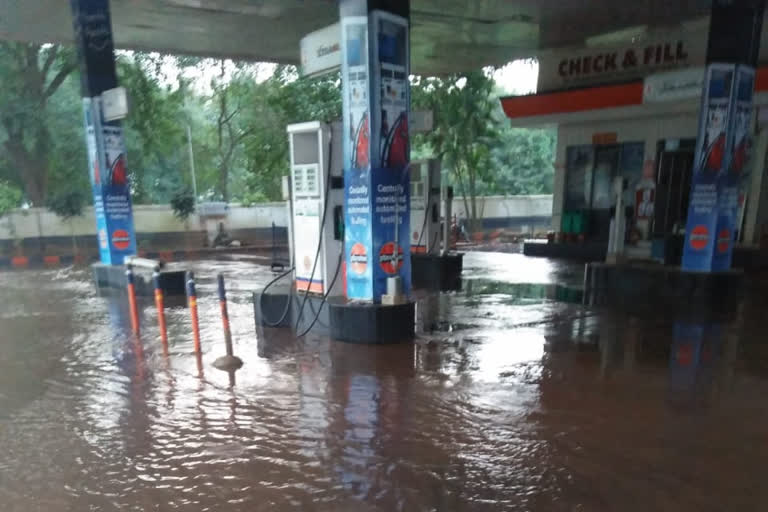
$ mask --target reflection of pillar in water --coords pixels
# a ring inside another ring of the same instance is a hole
[[[729,325],[723,337],[723,362],[719,372],[719,379],[722,390],[729,390],[732,385],[741,334],[743,328],[744,318],[744,304],[742,303],[737,306],[735,316],[733,320]]]
[[[623,349],[624,353],[624,367],[625,371],[630,372],[634,371],[638,348],[640,348],[641,331],[640,328],[640,319],[634,316],[630,316],[625,328]]]
[[[330,367],[330,356],[326,351],[306,356],[300,360],[298,365],[299,377],[299,414],[296,426],[300,439],[309,439],[309,445],[305,446],[307,456],[321,459],[329,459],[328,440],[319,433],[327,432],[329,424],[328,401],[328,382]]]
[[[403,419],[408,416],[407,405],[408,384],[414,376],[414,351],[411,345],[376,347],[336,344],[331,351],[331,373],[337,377],[327,382],[330,401],[340,405],[327,411],[332,423],[324,430],[331,433],[341,432],[341,439],[329,438],[329,445],[335,473],[343,485],[359,498],[381,498],[382,492],[387,493],[396,486],[393,482],[385,482],[381,480],[393,477],[387,472],[382,472],[381,464],[375,462],[385,458],[401,440]]]
[[[696,408],[708,406],[711,399],[715,369],[720,350],[722,334],[722,326],[717,324],[676,322],[674,329],[674,339],[671,350],[670,359],[668,397],[671,404],[685,408]]]
[[[415,326],[416,332],[421,334],[431,332],[435,330],[438,319],[440,307],[440,294],[429,294],[416,300],[415,311],[416,321]]]
[[[342,467],[337,467],[343,484],[352,490],[358,498],[363,498],[367,496],[371,487],[371,482],[367,471],[369,462],[376,454],[372,440],[374,439],[379,422],[379,381],[374,375],[354,375],[347,378],[347,398],[343,413],[345,427],[343,440],[344,446],[342,459],[347,463]]]

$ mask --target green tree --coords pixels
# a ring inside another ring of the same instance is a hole
[[[0,217],[4,216],[19,206],[22,198],[22,192],[17,188],[5,182],[0,181]]]
[[[225,202],[230,202],[230,181],[233,176],[237,178],[238,172],[242,167],[243,148],[247,141],[255,132],[256,127],[247,118],[245,113],[249,101],[253,96],[256,69],[243,64],[237,65],[232,75],[228,77],[226,65],[228,61],[220,60],[215,63],[219,69],[219,73],[211,82],[212,93],[209,99],[209,106],[215,132],[214,139],[217,172],[216,195]]]
[[[253,130],[244,147],[247,170],[243,191],[243,200],[247,203],[262,201],[279,200],[281,193],[281,177],[289,172],[289,146],[285,128],[288,124],[309,121],[333,122],[341,118],[340,74],[334,73],[316,78],[299,78],[297,70],[294,66],[278,66],[270,78],[252,88],[246,117]]]
[[[49,102],[76,67],[76,62],[72,48],[56,45],[43,45],[28,43],[0,42],[0,127],[5,163],[2,173],[5,177],[23,188],[27,202],[33,205],[43,205],[48,192],[51,167],[51,157],[55,144],[49,117]]]
[[[453,181],[458,187],[463,199],[471,230],[477,230],[482,213],[478,210],[478,197],[484,185],[493,181],[491,150],[498,142],[499,121],[496,115],[498,103],[492,96],[495,84],[491,76],[483,70],[469,73],[453,75],[443,78],[417,78],[412,85],[412,101],[414,108],[424,108],[433,110],[435,115],[435,126],[432,132],[416,138],[416,143],[426,144],[432,154],[442,160],[443,167],[448,170]]]
[[[511,195],[551,194],[553,190],[554,169],[553,165],[556,141],[555,131],[551,129],[539,129],[513,128],[508,126],[500,130],[498,140],[491,150],[491,158],[495,176],[493,181],[487,188],[488,194]]]
[[[78,189],[67,189],[69,190],[59,191],[46,197],[46,206],[48,209],[67,222],[70,228],[73,247],[73,254],[78,255],[78,248],[74,230],[73,219],[82,215],[83,209],[89,199],[89,195],[84,190]]]
[[[177,88],[163,70],[165,64],[173,65],[174,59],[168,56],[138,52],[120,52],[117,62],[119,81],[126,88],[131,99],[131,110],[124,123],[126,147],[132,185],[132,196],[135,203],[167,203],[177,191],[186,187],[188,165],[186,147],[186,125],[189,121],[186,111],[187,83],[182,79]]]

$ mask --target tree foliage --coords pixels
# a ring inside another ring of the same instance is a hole
[[[0,175],[24,190],[26,200],[33,205],[43,205],[48,191],[50,176],[54,161],[52,157],[58,149],[53,134],[50,103],[53,97],[76,68],[76,61],[71,48],[54,45],[43,46],[38,44],[0,41],[0,128],[3,148],[2,169]]]
[[[118,52],[118,78],[130,95],[130,113],[124,124],[133,203],[171,203],[177,206],[198,200],[220,200],[250,203],[280,199],[281,177],[289,172],[288,138],[284,126],[293,123],[317,120],[331,123],[342,117],[341,81],[338,72],[314,79],[300,78],[295,66],[277,66],[133,52]],[[65,218],[75,216],[90,200],[78,75],[73,49],[63,46],[2,42],[0,46],[0,196],[0,207],[47,206]],[[412,89],[413,109],[433,109],[437,125],[433,133],[413,137],[413,158],[432,156],[441,158],[450,183],[456,187],[473,222],[482,216],[481,195],[551,193],[554,132],[546,130],[512,129],[500,110],[491,74],[481,71],[438,78],[415,78]],[[190,150],[195,163],[197,199],[188,191],[193,189]]]
[[[448,182],[458,188],[472,228],[476,228],[483,214],[481,196],[490,195],[519,195],[551,193],[554,170],[555,132],[549,129],[534,129],[512,128],[502,111],[497,97],[498,93],[491,74],[485,70],[437,78],[415,78],[412,84],[412,103],[414,109],[429,109],[435,113],[435,129],[431,133],[414,137],[414,157],[436,157],[442,160],[443,169],[447,171]]]
[[[6,182],[0,181],[0,218],[20,205],[22,195],[21,191],[17,188],[7,184]]]
[[[170,204],[175,216],[182,221],[186,221],[195,211],[195,198],[189,190],[185,190],[175,195],[171,200]]]
[[[90,197],[82,190],[69,190],[65,192],[47,196],[45,206],[51,211],[63,219],[68,220],[82,215],[83,209]]]
[[[477,200],[479,188],[483,182],[488,183],[493,182],[491,151],[498,139],[500,124],[495,114],[497,105],[492,95],[495,84],[491,76],[483,71],[479,71],[443,78],[418,79],[414,84],[412,96],[414,107],[432,109],[435,114],[435,129],[424,136],[424,140],[436,157],[441,159],[444,167],[450,170],[453,181],[457,184],[463,199],[470,223],[474,227],[481,217]]]

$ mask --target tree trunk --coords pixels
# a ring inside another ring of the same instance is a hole
[[[42,153],[38,156],[32,155],[25,147],[23,141],[14,137],[5,142],[6,153],[9,157],[17,171],[19,180],[23,183],[24,187],[26,200],[33,206],[43,206],[47,195],[48,168],[47,153]]]
[[[219,171],[219,179],[218,188],[224,202],[227,203],[229,202],[229,192],[228,188],[229,174],[229,163],[227,162],[221,165]]]
[[[457,180],[461,189],[462,198],[464,206],[467,223],[467,227],[470,228],[470,208],[468,195],[467,190],[462,177],[462,173],[457,169],[461,169],[460,168],[458,163],[456,169],[455,175],[456,173]],[[457,223],[458,226],[458,220]]]

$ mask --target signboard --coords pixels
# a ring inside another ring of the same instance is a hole
[[[592,145],[609,145],[617,143],[618,137],[616,132],[601,132],[592,134]]]
[[[720,175],[718,206],[717,232],[717,241],[712,263],[712,271],[725,271],[731,268],[733,247],[739,225],[740,209],[739,186],[748,161],[751,140],[750,129],[753,107],[755,72],[753,68],[746,66],[738,66],[736,70],[735,84],[733,92],[733,104],[729,132],[728,154],[726,171]]]
[[[602,47],[544,51],[539,54],[539,77],[537,90],[542,92],[594,85],[601,85],[640,79],[654,72],[704,65],[706,50],[706,31],[675,39],[650,41],[644,40],[640,43],[617,47]]]
[[[108,123],[103,120],[101,98],[84,98],[85,126],[87,150],[97,226],[97,235],[101,262],[107,264],[122,264],[125,257],[136,253],[136,247],[128,176],[122,127],[117,123]]]
[[[643,100],[644,103],[650,103],[700,98],[702,93],[704,81],[705,72],[704,68],[698,67],[656,74],[648,76],[644,79]]]
[[[347,296],[351,299],[378,301],[385,292],[387,278],[397,275],[401,277],[404,294],[410,290],[410,215],[409,208],[410,186],[409,163],[410,157],[409,134],[409,56],[407,19],[377,10],[366,16],[343,17],[341,23],[343,66],[342,71],[343,95],[345,194],[345,239],[347,274]],[[368,62],[373,55],[377,60]]]
[[[718,187],[728,159],[728,135],[732,104],[733,83],[735,72],[735,64],[712,64],[707,68],[706,89],[703,95],[700,117],[700,125],[694,159],[693,173],[682,265],[683,269],[687,271],[708,272],[712,271],[712,262],[715,245],[719,236],[716,232],[718,216]]]
[[[334,71],[339,69],[341,65],[341,42],[340,37],[341,31],[341,27],[339,23],[335,24],[313,32],[302,38],[300,42],[301,72],[303,76],[315,76]]]
[[[128,103],[126,89],[123,87],[118,87],[102,92],[102,111],[104,120],[109,122],[124,119],[128,113]]]
[[[347,273],[347,298],[352,299],[373,300],[373,266],[370,261],[372,249],[372,231],[370,165],[369,95],[368,56],[368,17],[344,17],[341,24],[342,36],[342,51],[344,56],[342,73],[343,91],[344,182],[345,186],[345,249],[346,267],[351,270]]]

